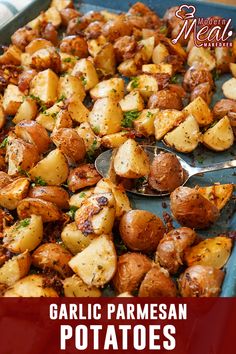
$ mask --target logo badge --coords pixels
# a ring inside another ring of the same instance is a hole
[[[172,43],[176,44],[182,36],[186,40],[193,34],[194,45],[198,47],[232,47],[232,43],[230,40],[233,34],[231,27],[232,20],[214,16],[215,17],[203,18],[195,16],[196,11],[196,6],[183,4],[178,9],[175,14],[182,22],[181,30],[180,31],[176,38],[172,39]]]

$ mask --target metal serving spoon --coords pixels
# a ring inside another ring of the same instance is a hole
[[[179,156],[175,154],[179,161],[183,169],[183,181],[182,185],[185,185],[186,183],[192,176],[204,173],[236,167],[236,160],[233,160],[215,164],[211,166],[207,166],[202,168],[194,167],[190,165],[184,160]],[[126,190],[132,193],[140,195],[158,197],[162,196],[166,196],[170,194],[170,192],[161,192],[154,190],[149,187],[146,179],[136,179],[132,185],[125,186]],[[112,163],[114,154],[117,149],[113,150],[108,150],[100,154],[97,158],[95,162],[95,166],[98,172],[104,177],[108,177],[112,169]],[[149,157],[150,162],[161,152],[168,152],[173,154],[173,152],[167,149],[154,146],[145,146],[141,146],[145,151]]]

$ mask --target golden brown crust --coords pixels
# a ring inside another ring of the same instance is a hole
[[[68,178],[68,186],[71,191],[74,192],[77,190],[81,189],[86,187],[95,185],[101,178],[101,177],[96,170],[93,164],[83,164],[72,170],[71,171]]]

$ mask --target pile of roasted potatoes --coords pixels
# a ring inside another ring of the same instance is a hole
[[[120,296],[160,297],[158,296],[209,297],[219,296],[225,273],[224,267],[233,248],[233,239],[224,234],[202,240],[196,230],[208,228],[217,220],[222,209],[232,196],[234,185],[218,183],[212,186],[191,188],[183,187],[183,171],[175,155],[167,153],[159,154],[151,164],[136,137],[147,143],[161,140],[176,151],[187,153],[192,152],[200,143],[217,152],[226,150],[233,145],[236,126],[236,39],[232,48],[223,47],[211,49],[195,47],[192,37],[188,42],[183,38],[175,46],[171,41],[181,27],[181,21],[175,15],[176,8],[168,9],[163,19],[145,5],[139,2],[133,5],[127,13],[115,14],[108,11],[81,13],[75,9],[71,0],[53,0],[49,9],[15,32],[0,58],[0,294],[6,297],[98,297],[108,293]],[[146,210],[133,210],[123,184],[117,181],[116,174],[120,180],[138,179],[147,176],[150,187],[156,190],[171,192],[170,200],[171,212],[181,227],[174,228],[170,219],[163,221],[160,217]],[[102,178],[94,167],[95,158],[106,148],[118,148],[110,178]],[[210,105],[215,86],[216,74],[231,72],[233,77],[222,86],[224,97],[211,110]]]

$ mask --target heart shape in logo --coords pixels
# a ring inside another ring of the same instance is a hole
[[[176,12],[176,17],[181,18],[179,19],[185,20],[194,18],[194,15],[196,11],[196,8],[194,6],[190,5],[182,4]]]

